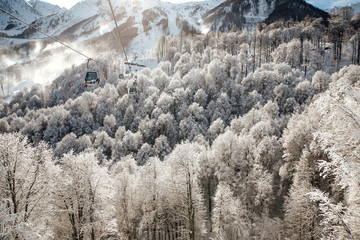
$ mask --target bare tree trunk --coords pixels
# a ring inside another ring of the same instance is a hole
[[[259,42],[260,40],[259,47],[259,67],[261,67],[262,63],[262,37],[260,34],[260,38]]]
[[[90,207],[90,221],[91,227],[90,234],[91,240],[95,240],[95,233],[94,222],[95,224],[94,216],[95,212],[94,208],[95,202],[95,194],[92,189],[90,181],[89,180],[90,189],[89,187],[89,192],[91,200]]]
[[[253,52],[253,72],[255,71],[256,59],[256,33],[254,33],[254,37]]]
[[[26,195],[25,206],[25,212],[24,221],[26,222],[29,217],[31,210],[28,209],[29,205],[29,200],[33,193],[33,191],[32,191],[35,184],[36,183],[39,172],[39,165],[36,166],[35,175],[29,187],[28,191]]]
[[[182,50],[182,45],[183,33],[181,28],[180,35],[180,54]]]
[[[357,51],[357,62],[356,60],[357,65],[360,65],[360,37],[358,33]]]
[[[193,203],[192,194],[192,190],[191,177],[189,171],[188,173],[187,186],[188,204],[188,208],[189,234],[191,240],[195,240],[195,211]]]
[[[303,46],[303,37],[300,37],[300,67],[303,63],[304,60],[303,57],[304,59],[303,54],[304,51]]]
[[[337,40],[334,44],[333,51],[333,56],[335,63],[335,67],[337,71],[338,68],[338,45],[337,47],[338,43]]]
[[[211,178],[209,178],[208,185],[208,196],[209,202],[208,206],[209,212],[210,230],[211,232],[212,226],[212,220],[211,222],[212,216],[212,205],[211,190]]]
[[[8,170],[7,173],[7,181],[9,188],[11,196],[11,198],[13,205],[13,214],[17,214],[18,212],[18,205],[16,193],[16,187],[15,174],[16,170],[15,169],[12,171]]]
[[[70,211],[70,207],[67,205],[66,200],[64,200],[65,206],[68,212],[68,214],[72,229],[72,239],[75,240],[79,240],[78,235],[78,231],[76,225],[76,220],[75,215],[73,211]],[[73,204],[70,198],[71,203],[70,204],[72,210],[73,208]]]
[[[78,239],[81,240],[85,239],[84,238],[84,233],[81,229],[82,225],[83,227],[84,222],[83,219],[84,221],[83,210],[83,206],[81,204],[81,200],[80,202],[78,198],[78,214],[79,230],[79,235]]]

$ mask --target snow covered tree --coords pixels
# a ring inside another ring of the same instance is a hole
[[[153,148],[147,143],[144,143],[139,150],[135,158],[137,162],[138,165],[141,166],[145,164],[148,160],[151,157],[155,156],[155,152]]]
[[[70,116],[68,111],[62,106],[58,107],[55,107],[50,110],[51,114],[48,122],[46,128],[43,133],[44,134],[43,139],[53,147],[55,147],[57,143],[63,139],[69,132],[70,131],[69,126],[69,120]]]
[[[95,138],[93,145],[93,147],[97,149],[101,149],[103,154],[109,159],[111,157],[112,153],[112,147],[114,143],[114,139],[109,136],[106,131],[97,132],[97,131],[93,133],[93,134]]]
[[[190,54],[188,53],[183,53],[180,58],[176,63],[174,69],[175,74],[177,72],[179,73],[181,77],[184,77],[195,65],[190,60]]]
[[[105,116],[104,121],[104,126],[105,130],[109,135],[110,136],[114,136],[115,132],[116,123],[116,119],[114,115],[112,114]]]
[[[219,239],[236,239],[249,238],[250,220],[245,207],[244,207],[239,199],[234,196],[232,191],[230,187],[224,182],[220,182],[217,188],[214,198],[214,206],[212,218],[213,229],[211,230],[215,232],[218,227]]]
[[[98,165],[95,151],[89,150],[76,155],[71,154],[73,153],[65,154],[59,161],[59,168],[54,176],[56,185],[52,192],[55,196],[52,203],[54,212],[52,225],[53,233],[56,238],[70,238],[79,240],[86,239],[90,239],[95,240],[106,234],[117,232],[114,220],[114,206],[111,202],[113,199],[112,182],[105,166]]]
[[[169,85],[169,79],[168,74],[166,74],[161,68],[157,68],[153,70],[151,74],[152,75],[152,79],[156,87],[162,92],[163,92],[165,88]],[[168,71],[170,71],[169,69]]]
[[[324,156],[318,162],[322,178],[330,187],[326,188],[319,186],[319,190],[314,190],[311,195],[313,198],[314,202],[318,204],[323,220],[321,224],[322,239],[337,239],[342,238],[357,239],[360,235],[358,228],[359,224],[359,205],[360,196],[359,185],[359,172],[360,166],[357,151],[360,141],[358,134],[360,125],[358,97],[360,93],[357,87],[359,82],[354,80],[358,79],[358,74],[360,70],[358,66],[350,66],[341,70],[339,74],[332,75],[337,80],[330,84],[329,90],[323,93],[314,103],[314,107],[319,113],[322,119],[317,131],[314,134],[314,141],[311,146],[313,150],[322,153]]]
[[[320,92],[325,91],[328,87],[331,80],[329,75],[322,71],[317,71],[313,77],[311,83],[316,92]]]
[[[249,49],[250,47],[248,43],[242,43],[240,46],[240,54],[237,56],[239,57],[240,71],[243,75],[243,76],[247,76],[248,72],[248,63]]]
[[[97,96],[93,93],[86,92],[73,101],[70,111],[70,117],[69,121],[72,132],[78,136],[91,133],[96,127],[96,122],[94,118],[93,111],[97,108],[98,100]]]
[[[49,204],[51,197],[50,191],[52,187],[51,171],[53,164],[51,161],[52,153],[44,143],[39,143],[37,147],[33,147],[27,143],[27,138],[18,134],[0,134],[0,170],[1,174],[0,181],[0,216],[1,220],[0,236],[4,239],[33,239],[51,232],[45,228],[51,211]]]
[[[156,47],[156,53],[158,61],[160,62],[160,60],[164,57],[166,50],[166,39],[165,35],[163,35],[158,39]]]
[[[346,21],[344,21],[339,17],[335,17],[331,19],[329,26],[329,35],[328,33],[329,39],[333,45],[333,60],[335,64],[335,69],[339,71],[339,65],[342,58],[343,46],[345,35],[345,27]]]
[[[232,112],[232,108],[229,97],[226,93],[221,93],[218,98],[214,101],[210,102],[207,109],[208,113],[207,114],[210,120],[210,122],[213,122],[219,118],[221,118],[225,123],[229,122],[230,117]]]
[[[165,160],[171,167],[171,172],[172,178],[170,188],[173,193],[178,199],[175,204],[179,204],[180,209],[178,209],[177,215],[181,218],[186,230],[188,237],[193,240],[201,237],[204,232],[204,211],[202,203],[203,199],[197,178],[197,171],[199,159],[199,153],[203,150],[201,146],[195,143],[184,143],[177,146],[174,150]]]
[[[0,131],[1,133],[5,133],[8,132],[9,126],[8,121],[7,123],[6,119],[2,118],[0,121]]]
[[[220,181],[226,182],[229,186],[233,187],[234,194],[238,195],[241,192],[246,192],[247,184],[247,177],[250,172],[249,157],[250,142],[244,138],[239,138],[237,135],[230,131],[227,131],[223,134],[218,136],[214,141],[212,145],[212,158],[215,163],[215,174],[218,180]],[[245,194],[243,197],[246,198]]]
[[[115,210],[118,231],[127,239],[137,239],[137,228],[140,221],[141,216],[141,207],[143,203],[142,199],[140,196],[141,192],[139,192],[141,182],[138,181],[139,173],[138,167],[135,161],[131,156],[128,156],[123,158],[111,167],[110,173],[115,182],[114,187],[115,193],[115,197],[113,203]]]
[[[296,101],[300,104],[304,104],[303,103],[314,95],[314,91],[312,86],[310,82],[308,81],[302,81],[296,86],[295,91],[295,97]]]
[[[71,132],[72,133],[67,134],[60,142],[56,144],[56,147],[54,151],[54,155],[57,157],[61,157],[65,154],[70,152],[71,150],[75,150],[75,143],[77,138],[75,134]]]
[[[134,131],[136,127],[135,118],[135,113],[133,105],[129,105],[126,109],[123,120],[124,126],[128,129]]]
[[[315,189],[315,190],[308,194],[313,202],[319,205],[321,213],[320,215],[324,218],[321,221],[321,225],[323,228],[321,234],[321,239],[355,239],[355,232],[353,232],[350,225],[355,224],[355,226],[358,226],[359,222],[358,220],[359,214],[355,214],[356,218],[350,220],[356,220],[353,222],[349,222],[349,215],[345,206],[341,202],[336,204],[332,202],[328,195],[320,191]]]
[[[227,77],[228,77],[225,70],[225,66],[223,62],[222,62],[218,59],[214,59],[209,63],[208,70],[209,80],[211,84],[215,85],[216,89],[220,90],[222,86]]]
[[[207,104],[208,95],[206,93],[203,89],[198,89],[195,94],[194,97],[194,102],[198,103],[199,105],[205,109],[205,108]]]
[[[208,135],[210,143],[210,144],[214,141],[216,137],[224,132],[224,123],[222,119],[220,118],[218,118],[212,123],[208,130]]]
[[[171,148],[168,140],[166,136],[162,135],[161,135],[155,139],[155,144],[154,142],[153,149],[154,151],[161,160],[163,160],[165,156],[166,156],[171,152]]]
[[[173,201],[176,196],[170,194],[170,193],[167,189],[168,185],[167,178],[170,173],[170,167],[166,163],[161,161],[158,157],[148,159],[150,160],[143,166],[139,174],[142,182],[138,187],[138,196],[142,202],[141,210],[143,214],[140,222],[138,231],[140,232],[139,237],[151,239],[174,238],[179,237],[176,226],[177,222],[177,217],[175,211],[177,207]]]
[[[309,165],[311,160],[307,158],[310,153],[305,150],[303,155],[300,161],[297,166],[296,172],[294,176],[294,181],[290,190],[288,198],[286,200],[284,208],[285,208],[285,217],[284,221],[286,229],[286,237],[293,239],[313,239],[318,237],[317,222],[318,224],[318,210],[316,204],[312,202],[309,194],[313,188],[311,185],[311,182],[313,175],[311,166]]]

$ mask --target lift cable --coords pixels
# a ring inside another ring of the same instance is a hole
[[[112,14],[114,20],[118,35],[121,47],[125,56],[125,60],[124,64],[125,64],[129,65],[130,68],[130,65],[136,66],[143,67],[147,67],[144,65],[139,64],[135,63],[132,63],[128,61],[128,58],[122,41],[121,36],[120,30],[117,23],[115,15],[111,2],[111,0],[108,0],[109,4]]]
[[[10,16],[21,22],[30,27],[38,31],[44,35],[55,41],[59,43],[65,47],[79,54],[87,59],[89,59],[99,63],[100,62],[96,61],[90,57],[73,48],[61,41],[56,38],[49,35],[38,28],[28,23],[5,10],[1,8],[0,7],[0,11],[1,11]],[[125,51],[125,58],[126,62],[123,64],[139,66],[142,67],[147,67],[145,66],[140,64],[132,63],[128,62],[127,57]],[[122,70],[118,68],[114,67],[113,68],[120,70]]]
[[[116,19],[112,5],[110,0],[108,0],[109,4],[112,14],[115,24],[115,25],[117,29],[118,35],[120,42],[120,44],[124,53],[125,57],[125,62],[128,62],[128,60],[126,52],[123,45],[120,32]]]
[[[0,9],[0,10],[12,17],[23,23],[32,28],[38,31],[48,37],[59,43],[75,52],[83,56],[88,59],[92,59],[91,58],[84,54],[76,50],[68,45],[53,37],[42,31],[38,28],[30,24],[29,24],[21,19],[17,17],[12,14],[1,8]]]

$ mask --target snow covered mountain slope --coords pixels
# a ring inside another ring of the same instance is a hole
[[[354,15],[357,15],[355,14],[360,13],[360,1],[356,3],[349,4],[348,7],[351,7],[354,11]],[[339,7],[337,6],[332,8],[326,9],[326,11],[332,14],[336,14],[339,10],[343,8],[344,7]]]
[[[180,4],[174,4],[157,0],[118,0],[112,2],[123,41],[126,46],[138,55],[144,55],[149,48],[153,47],[159,37],[163,34],[176,35],[182,30],[186,32],[205,32],[209,30],[216,30],[227,31],[234,27],[241,28],[252,27],[268,18],[280,4],[286,4],[287,0],[206,0],[202,2],[191,2]],[[42,2],[38,0],[3,0],[0,6],[38,27],[43,31],[64,41],[71,42],[80,42],[87,41],[99,43],[105,41],[111,49],[119,49],[119,42],[107,0],[84,0],[68,10],[61,9]],[[7,35],[13,37],[27,39],[34,39],[45,38],[42,34],[24,26],[16,21],[2,14],[0,19],[0,35]],[[0,38],[0,45],[8,45],[9,41]]]
[[[38,19],[46,17],[50,15],[58,14],[66,11],[66,9],[38,0],[32,0],[28,1],[22,0],[0,0],[0,8],[1,8],[15,15],[21,17],[25,21],[30,23]],[[15,36],[22,33],[27,29],[26,25],[16,20],[2,12],[0,12],[0,31],[10,36]]]
[[[55,5],[39,0],[29,0],[26,2],[42,16],[44,17],[49,15],[58,14],[59,12],[66,11],[66,9],[64,8],[60,8],[59,6]]]
[[[220,30],[225,31],[229,30],[234,27],[241,28],[254,26],[256,23],[264,21],[275,8],[275,1],[271,0],[259,0],[255,1],[251,0],[245,0],[241,1],[237,0],[227,0],[215,8],[207,12],[204,16],[204,20],[205,24],[211,25],[211,30]]]
[[[350,8],[351,6],[354,10],[354,14],[360,13],[360,2],[355,3],[351,4],[350,3]]]
[[[328,13],[318,8],[317,8],[303,0],[277,0],[275,9],[268,17],[265,21],[268,25],[269,24],[276,21],[281,19],[288,20],[300,21],[304,20],[308,16],[316,18],[321,18],[327,21],[329,17]]]
[[[212,0],[201,2],[178,4],[173,4],[156,0],[141,1],[139,0],[121,0],[117,1],[112,1],[118,24],[121,30],[122,39],[128,46],[132,40],[135,45],[147,46],[151,48],[162,34],[178,34],[181,29],[193,29],[201,31],[203,23],[202,16],[205,12],[209,11],[214,8],[222,2],[222,0]],[[81,41],[103,36],[111,32],[116,35],[114,31],[115,25],[113,21],[107,0],[87,0],[80,2],[67,11],[60,11],[55,14],[53,10],[49,7],[47,14],[40,10],[36,10],[35,6],[40,6],[40,1],[34,0],[27,2],[24,0],[16,0],[19,5],[9,10],[10,2],[5,2],[3,8],[22,18],[48,34],[68,41]],[[25,27],[3,14],[7,17],[0,24],[0,32],[9,36],[26,39],[34,39],[45,38],[42,34],[30,28]],[[17,26],[16,31],[11,30],[8,26],[9,22],[16,22]],[[22,11],[12,10],[14,9],[19,9]],[[23,16],[32,16],[26,18]],[[143,50],[140,54],[144,54]]]

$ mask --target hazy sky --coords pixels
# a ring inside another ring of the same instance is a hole
[[[327,8],[334,6],[345,6],[351,3],[360,2],[360,0],[308,0],[306,1],[310,3],[317,7],[322,9]],[[44,1],[49,2],[53,4],[55,4],[61,7],[71,8],[74,5],[78,2],[83,0],[41,0]],[[165,1],[172,2],[186,2],[189,0],[167,0]],[[115,1],[117,0],[112,0]],[[145,1],[147,0],[142,0]]]
[[[360,0],[305,0],[309,3],[319,8],[323,9],[335,6],[346,6],[352,3],[360,2]]]

